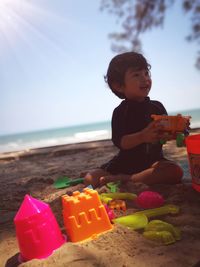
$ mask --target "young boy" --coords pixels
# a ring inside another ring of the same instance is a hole
[[[95,187],[113,181],[119,180],[123,182],[130,181],[148,184],[159,184],[163,183],[170,184],[180,183],[183,173],[182,169],[174,162],[164,158],[162,148],[160,141],[164,137],[162,133],[162,129],[158,122],[152,121],[151,114],[167,114],[166,110],[160,102],[152,100],[148,97],[152,82],[150,75],[150,66],[141,54],[133,52],[128,52],[115,56],[111,61],[107,71],[106,80],[113,93],[123,100],[119,106],[114,110],[112,118],[112,140],[115,146],[119,147],[119,153],[108,162],[104,164],[99,168],[89,172],[85,176],[85,184],[91,184]]]

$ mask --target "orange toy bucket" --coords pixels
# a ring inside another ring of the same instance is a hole
[[[192,178],[192,184],[193,188],[199,192],[200,192],[200,134],[196,134],[194,135],[188,136],[185,141],[186,143],[187,150],[188,154],[188,158],[190,167],[190,170]]]

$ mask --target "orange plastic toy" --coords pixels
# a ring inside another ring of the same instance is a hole
[[[184,134],[188,134],[186,133],[188,129],[191,116],[183,116],[180,114],[174,116],[160,115],[156,115],[154,114],[150,116],[156,121],[159,120],[161,125],[163,126],[163,131],[172,134],[176,140],[177,144],[177,146],[182,146],[184,142]]]
[[[114,199],[114,200],[109,201],[108,205],[110,209],[113,209],[126,211],[126,205],[125,201],[121,200]]]
[[[110,221],[104,206],[101,202],[97,191],[87,188],[85,188],[81,194],[79,191],[74,191],[72,196],[66,195],[62,196],[63,214],[66,231],[72,242],[76,242],[84,240],[92,237],[93,236],[112,229],[113,227]]]

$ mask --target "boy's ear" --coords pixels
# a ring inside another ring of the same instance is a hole
[[[123,86],[121,84],[117,83],[113,83],[112,87],[118,92],[121,93],[123,93]]]

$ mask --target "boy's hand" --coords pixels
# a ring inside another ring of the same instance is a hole
[[[162,132],[161,135],[161,139],[165,141],[168,141],[176,139],[175,138],[174,134],[173,134],[166,132]]]
[[[144,143],[153,143],[159,141],[161,139],[162,139],[163,134],[162,133],[163,126],[161,125],[160,124],[158,119],[157,121],[155,121],[151,122],[148,126],[141,131],[142,139]]]
[[[121,174],[117,174],[119,175],[108,175],[100,177],[100,184],[101,186],[106,184],[110,182],[115,182],[119,181],[125,183],[129,181],[130,181],[131,175]]]

